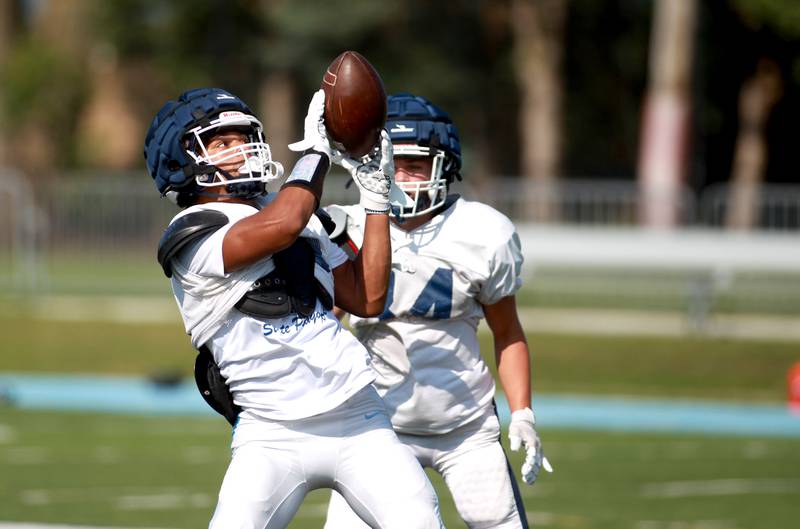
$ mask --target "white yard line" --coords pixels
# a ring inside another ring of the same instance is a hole
[[[695,329],[691,327],[686,314],[676,312],[611,310],[591,309],[554,309],[520,308],[520,318],[526,331],[545,332],[560,332],[580,334],[627,335],[640,335],[680,337],[689,335],[750,340],[777,340],[800,341],[800,326],[796,316],[768,316],[757,314],[728,314],[710,315],[703,328]]]
[[[94,321],[137,324],[144,323],[163,323],[180,322],[180,316],[175,302],[172,298],[121,297],[46,296],[38,298],[32,302],[32,311],[35,318],[54,321]]]
[[[643,520],[636,523],[633,529],[737,529],[738,526],[732,520],[711,520],[679,521],[671,520],[667,521]]]
[[[723,479],[719,480],[693,481],[679,481],[647,484],[643,486],[641,492],[642,496],[650,498],[670,498],[689,497],[764,494],[783,494],[800,492],[800,479]]]

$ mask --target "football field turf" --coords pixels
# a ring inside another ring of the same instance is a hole
[[[800,498],[800,444],[797,439],[784,439],[577,432],[542,428],[545,447],[556,473],[543,476],[534,487],[520,486],[532,525],[543,528],[629,529],[789,529],[796,527]],[[205,527],[211,515],[217,490],[228,461],[229,427],[219,418],[166,418],[29,411],[1,408],[0,413],[0,520],[136,527]],[[293,523],[294,528],[322,527],[327,492],[320,491],[310,494]],[[463,527],[439,479],[433,478],[442,503],[443,516],[448,527]],[[519,468],[520,456],[510,453],[514,470]]]
[[[681,337],[592,335],[555,333],[527,333],[532,357],[532,377],[534,392],[625,395],[664,397],[722,399],[744,402],[783,402],[786,392],[786,372],[794,362],[800,361],[800,344],[791,341],[735,340],[701,336]],[[162,377],[169,376],[190,376],[195,354],[175,313],[164,323],[128,323],[87,321],[77,318],[73,321],[43,319],[31,316],[17,307],[0,302],[0,333],[4,338],[0,346],[0,372],[77,373],[119,374]],[[491,340],[487,333],[481,333],[481,346],[490,369],[494,370]]]
[[[571,529],[793,529],[800,519],[800,438],[743,437],[668,433],[644,434],[558,429],[542,423],[540,429],[548,457],[556,469],[533,487],[520,486],[530,520],[535,527]],[[0,521],[43,522],[106,526],[181,528],[206,527],[228,459],[230,430],[218,417],[158,417],[24,410],[0,403]],[[800,359],[797,342],[730,341],[722,339],[601,336],[536,333],[529,336],[533,357],[534,389],[541,394],[624,395],[631,397],[693,399],[748,403],[781,403],[786,397],[786,369]],[[95,373],[157,376],[189,374],[194,356],[178,323],[132,324],[42,320],[7,311],[0,321],[4,341],[0,348],[0,372]],[[327,492],[313,492],[308,498],[291,527],[322,527]],[[434,477],[447,527],[463,527],[440,480]],[[518,473],[520,454],[509,453],[514,470]],[[483,336],[484,351],[492,350]]]

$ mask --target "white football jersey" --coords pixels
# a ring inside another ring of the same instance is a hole
[[[351,315],[351,325],[372,356],[373,366],[378,376],[376,383],[391,415],[393,425],[398,432],[419,435],[446,433],[482,415],[492,402],[495,389],[494,380],[479,351],[476,327],[483,316],[482,305],[489,305],[515,293],[521,285],[520,272],[523,258],[515,228],[508,218],[489,206],[450,196],[445,209],[423,226],[409,232],[391,225],[392,265],[388,298],[383,314],[376,318],[358,318]],[[361,246],[365,217],[363,209],[355,206],[330,206],[347,213],[347,233],[357,246]]]
[[[238,221],[257,212],[256,208],[242,204],[218,202],[193,206],[181,212],[176,218],[197,210],[210,209],[220,211],[228,217],[229,223],[210,235],[190,244],[172,260],[172,286],[186,329],[195,347],[206,345],[211,351],[232,392],[235,402],[248,413],[273,419],[288,420],[308,417],[333,409],[372,381],[374,377],[366,350],[339,322],[335,316],[318,302],[313,313],[305,318],[294,314],[278,319],[254,318],[233,308],[255,281],[276,268],[270,256],[234,272],[225,273],[222,255],[223,239],[230,227]],[[332,269],[344,263],[347,258],[343,251],[331,242],[318,218],[313,215],[300,236],[311,239],[316,255],[314,276],[333,295]]]

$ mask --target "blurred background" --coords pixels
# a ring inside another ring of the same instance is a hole
[[[239,94],[262,118],[274,157],[290,169],[295,157],[285,146],[301,137],[306,106],[332,59],[348,48],[364,54],[381,74],[388,94],[405,91],[423,95],[450,113],[461,134],[465,177],[451,191],[492,205],[516,222],[526,258],[519,308],[533,352],[534,401],[548,456],[557,470],[523,493],[533,525],[556,528],[709,529],[791,528],[800,525],[800,418],[786,402],[800,401],[800,305],[800,180],[794,155],[800,124],[800,3],[795,0],[382,0],[185,0],[0,0],[0,367],[0,529],[15,521],[139,527],[193,527],[207,524],[228,458],[228,425],[205,408],[188,379],[194,360],[168,285],[155,260],[155,244],[177,208],[159,196],[143,165],[142,138],[161,104],[188,88],[213,85]],[[298,515],[294,527],[322,527],[326,495],[314,493]],[[356,201],[343,173],[333,172],[326,183],[324,203]],[[448,527],[461,526],[448,498],[437,482]]]

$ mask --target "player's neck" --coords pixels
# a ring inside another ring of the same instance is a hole
[[[250,205],[255,205],[255,201],[250,199],[244,199],[244,198],[229,194],[220,187],[210,187],[207,192],[201,193],[197,198],[197,204],[216,202],[236,203]]]
[[[391,219],[395,226],[405,231],[411,231],[427,223],[434,217],[436,213],[432,212],[421,216],[403,219],[397,219],[392,216]]]

